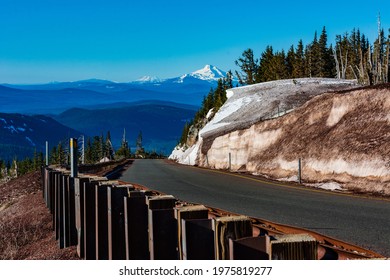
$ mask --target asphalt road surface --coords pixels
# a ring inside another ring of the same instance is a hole
[[[173,195],[178,199],[189,202],[202,204],[222,209],[227,211],[284,224],[296,226],[316,231],[377,252],[390,258],[390,200],[386,200],[331,193],[331,192],[291,186],[281,183],[266,182],[255,178],[232,173],[227,173],[179,165],[162,160],[136,160],[128,170],[122,175],[121,180],[144,185],[150,189]]]

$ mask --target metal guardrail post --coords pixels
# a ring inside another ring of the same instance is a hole
[[[78,153],[77,155],[78,150],[77,143],[77,139],[75,138],[70,138],[70,144],[71,168],[71,175],[69,175],[73,178],[77,177],[78,173]]]
[[[127,196],[129,191],[134,189],[134,187],[130,185],[118,185],[114,186],[107,186],[107,197],[108,201],[107,205],[108,217],[108,252],[110,260],[126,260],[126,250],[125,231],[124,208],[124,197]]]
[[[84,185],[89,183],[90,178],[88,177],[76,177],[78,178],[74,178],[75,198],[75,219],[77,235],[77,253],[80,258],[85,258],[84,249]]]
[[[276,236],[276,240],[271,241],[271,249],[272,259],[281,260],[317,260],[317,249],[318,243],[316,239],[310,235],[306,234],[288,234],[286,235]]]
[[[183,221],[182,227],[183,249],[183,260],[215,260],[215,249],[214,232],[212,228],[212,219],[197,219],[195,220],[187,220]]]
[[[146,198],[147,192],[143,191],[130,191],[128,197],[124,197],[125,232],[126,254],[126,260],[146,260],[150,259],[149,247],[148,238],[148,207],[146,203]]]
[[[61,243],[61,239],[64,248],[69,246],[70,244],[70,235],[69,237],[70,230],[69,232],[70,226],[70,215],[69,198],[69,194],[68,190],[69,186],[69,177],[67,174],[63,174],[62,179],[62,185],[61,190],[62,194],[62,213],[60,219],[60,223],[62,223],[62,226],[60,234],[60,245]]]
[[[108,260],[108,226],[107,203],[107,193],[108,183],[103,182],[100,184],[95,186],[95,213],[96,235],[96,260]]]
[[[230,259],[233,260],[270,260],[271,256],[271,252],[270,237],[266,235],[265,236],[251,237],[244,238],[236,240],[229,239],[229,243]]]
[[[208,217],[208,210],[205,206],[201,205],[197,205],[195,206],[187,206],[176,208],[176,215],[178,227],[178,239],[179,255],[180,259],[184,259],[184,250],[187,246],[186,242],[191,242],[191,240],[186,239],[184,243],[183,236],[185,232],[183,234],[183,224],[184,224],[186,220],[201,219],[207,219]]]
[[[49,166],[49,144],[47,140],[45,144],[46,151],[45,158],[45,162],[46,166]]]
[[[174,216],[174,212],[173,208],[175,207],[176,199],[170,195],[164,195],[151,197],[147,200],[149,210],[148,211],[149,246],[150,256],[150,260],[178,260],[177,243],[178,239],[177,230],[177,222]]]
[[[92,178],[89,183],[85,183],[83,193],[84,191],[84,252],[84,256],[86,260],[96,260],[96,225],[95,190],[96,185],[99,185],[99,182],[107,179],[104,178]]]
[[[228,216],[226,217],[218,217],[213,219],[213,228],[215,236],[215,260],[227,260],[230,258],[229,245],[229,238],[234,240],[246,237],[252,237],[252,226],[251,222],[249,218],[245,216]]]

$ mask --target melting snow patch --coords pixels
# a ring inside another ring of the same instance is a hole
[[[7,121],[3,118],[0,118],[0,121],[3,121],[5,125],[6,123],[7,125]]]
[[[25,132],[26,129],[24,128],[19,127],[17,128],[16,129],[21,132]]]
[[[291,182],[298,182],[298,176],[296,175],[294,175],[289,177],[277,179],[278,181]]]
[[[334,182],[326,182],[326,183],[308,184],[310,186],[318,188],[327,190],[336,191],[336,190],[340,191],[344,190],[342,186],[338,183]]]
[[[214,108],[210,109],[206,116],[206,119],[209,119],[212,115],[214,111]]]

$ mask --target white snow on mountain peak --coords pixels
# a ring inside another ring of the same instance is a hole
[[[157,83],[161,82],[161,79],[156,76],[144,76],[140,78],[135,81],[135,82],[142,83]]]
[[[189,78],[194,78],[200,80],[212,82],[215,82],[222,78],[226,77],[227,73],[216,67],[212,65],[206,65],[201,69],[197,70],[191,73],[183,75],[179,78],[177,82],[179,83],[183,83],[184,79]]]
[[[157,84],[167,82],[172,83],[177,83],[181,84],[188,81],[192,82],[195,80],[204,81],[212,83],[216,83],[219,79],[227,77],[227,72],[224,71],[215,66],[207,64],[203,68],[190,73],[184,74],[175,78],[161,79],[155,76],[144,76],[134,81],[133,83],[144,84]]]
[[[226,77],[226,72],[223,71],[216,67],[212,65],[206,65],[205,67],[199,70],[193,72],[189,75],[196,77],[200,79],[207,80],[218,80],[218,79]]]

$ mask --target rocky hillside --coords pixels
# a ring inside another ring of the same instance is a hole
[[[390,85],[385,85],[373,87],[352,89],[319,94],[287,114],[261,120],[255,120],[255,116],[250,117],[251,121],[242,122],[248,117],[239,118],[240,109],[214,124],[214,128],[202,130],[200,136],[200,140],[192,150],[192,164],[219,169],[229,169],[229,163],[232,171],[242,171],[266,176],[275,179],[293,181],[297,181],[298,159],[302,158],[302,180],[308,184],[319,184],[331,186],[335,189],[347,189],[359,192],[367,192],[390,195],[390,113]],[[232,116],[241,121],[232,121]],[[224,106],[230,104],[232,96]]]

